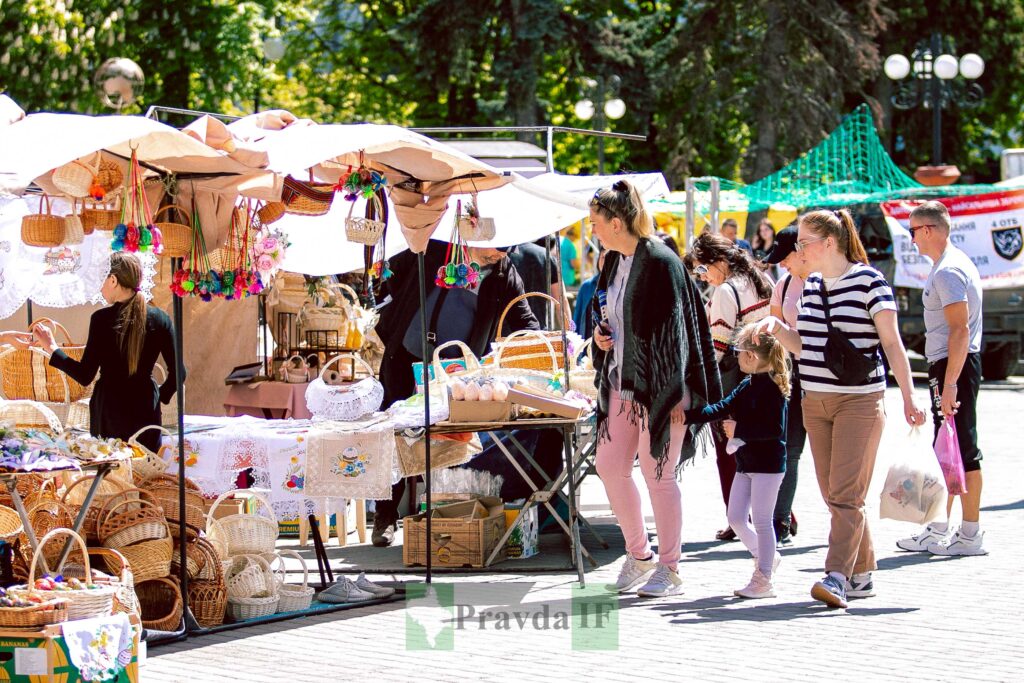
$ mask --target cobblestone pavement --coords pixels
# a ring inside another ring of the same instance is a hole
[[[573,593],[573,573],[483,574],[436,578],[437,586],[454,585],[455,611],[442,613],[441,625],[462,623],[448,642],[449,651],[410,651],[422,637],[424,607],[407,611],[403,603],[392,603],[202,637],[153,649],[142,671],[143,682],[417,680],[548,680],[552,677],[608,681],[680,678],[696,680],[837,681],[891,680],[1008,681],[1022,679],[1021,608],[1016,603],[1024,546],[1019,539],[1024,498],[1020,442],[1024,399],[1021,385],[985,387],[979,405],[982,447],[986,454],[982,523],[990,556],[943,559],[898,551],[895,540],[916,530],[912,525],[877,519],[877,492],[871,496],[873,526],[880,567],[875,576],[876,597],[853,602],[847,611],[830,611],[809,598],[809,589],[822,572],[828,517],[816,487],[809,451],[805,453],[795,509],[801,526],[794,546],[786,550],[777,580],[779,598],[748,602],[732,597],[733,590],[744,585],[752,568],[749,556],[738,543],[722,544],[711,541],[725,519],[713,458],[705,458],[683,472],[684,530],[683,595],[650,601],[628,596],[618,599],[617,629],[606,626],[589,646],[611,645],[611,650],[574,650],[574,632],[559,627]],[[891,455],[904,447],[906,430],[897,392],[887,396],[889,416],[874,488],[880,489]],[[611,550],[597,555],[603,566],[587,574],[590,587],[614,580],[621,562],[621,537],[615,536]],[[590,518],[611,521],[601,482],[592,476],[583,491],[583,510]],[[479,618],[487,611],[511,615],[503,630],[497,616]],[[648,505],[646,513],[651,533],[655,530]]]

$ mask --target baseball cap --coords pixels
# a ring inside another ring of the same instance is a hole
[[[790,227],[782,230],[777,233],[772,247],[767,254],[763,257],[762,261],[770,265],[774,265],[779,263],[796,250],[797,235],[798,233],[796,228]]]

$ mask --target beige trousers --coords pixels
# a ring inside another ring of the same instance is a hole
[[[860,394],[819,392],[806,391],[802,402],[804,423],[810,444],[820,491],[831,513],[831,525],[825,572],[840,572],[848,578],[853,575],[872,571],[877,568],[871,536],[864,508],[885,421],[884,392]]]

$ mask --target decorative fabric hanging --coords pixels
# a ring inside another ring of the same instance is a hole
[[[466,244],[459,228],[459,218],[462,214],[462,204],[460,199],[457,204],[456,218],[446,255],[446,264],[438,269],[435,285],[449,289],[459,288],[468,289],[474,289],[478,286],[480,267],[478,263],[469,260]]]
[[[120,223],[116,225],[113,232],[114,238],[111,244],[112,251],[143,252],[152,252],[157,255],[161,254],[163,249],[161,231],[154,225],[153,216],[145,191],[143,177],[137,157],[137,151],[133,146],[129,167],[129,176],[126,183]]]

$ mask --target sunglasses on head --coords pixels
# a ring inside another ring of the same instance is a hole
[[[702,275],[706,275],[709,271],[709,267],[704,264],[699,264],[694,267],[693,271],[695,275],[701,276]]]
[[[600,198],[601,192],[599,189],[593,196],[590,202],[590,207],[599,207],[610,213],[614,215],[615,211],[605,202]]]

